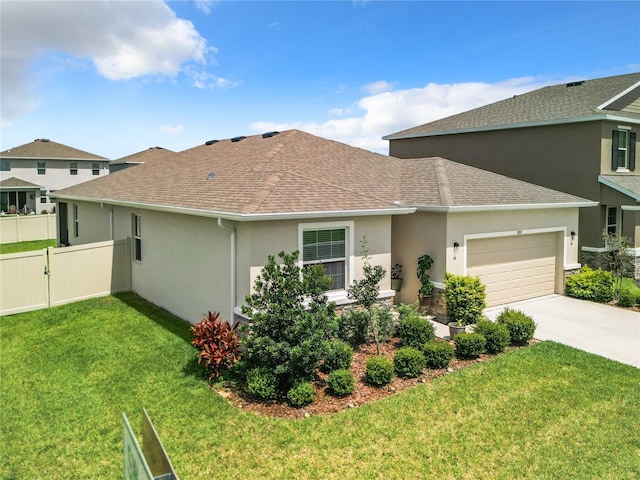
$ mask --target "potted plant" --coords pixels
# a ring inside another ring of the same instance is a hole
[[[445,278],[445,300],[449,322],[450,338],[453,339],[457,334],[466,330],[466,326],[474,324],[481,318],[486,305],[486,288],[481,282],[479,277],[463,276],[446,273]]]
[[[431,300],[433,292],[434,286],[430,279],[428,272],[433,263],[433,259],[429,255],[425,254],[418,258],[417,276],[421,284],[418,294],[421,306],[428,307],[431,305]]]
[[[402,270],[402,264],[396,264],[391,267],[391,286],[394,291],[398,292],[402,288],[403,280],[401,276]]]

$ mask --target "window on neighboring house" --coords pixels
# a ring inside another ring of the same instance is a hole
[[[37,174],[40,175],[45,175],[46,173],[46,163],[44,162],[37,162]]]
[[[142,240],[141,233],[141,215],[133,214],[132,221],[133,219],[133,235],[134,241],[133,245],[134,253],[134,259],[140,263],[142,259],[141,250],[141,244]]]
[[[41,191],[40,194],[40,203],[47,203],[47,198],[46,191]]]
[[[11,171],[11,162],[8,160],[1,160],[0,163],[0,171]]]
[[[92,163],[92,175],[99,175],[100,173],[100,167],[99,163],[95,162],[97,163]]]
[[[78,166],[77,162],[70,162],[70,175],[77,175],[78,173]]]
[[[314,264],[322,264],[326,272],[332,278],[332,283],[331,290],[344,289],[346,284],[346,270],[347,264],[346,259],[346,228],[331,228],[327,229],[307,229],[303,230],[303,266]]]
[[[635,170],[635,160],[636,132],[624,129],[621,129],[612,131],[612,171],[625,170]]]
[[[618,207],[607,207],[606,212],[606,230],[608,234],[616,234],[618,231],[618,221],[619,217],[618,212]]]
[[[78,207],[75,203],[73,206],[73,212],[74,232],[74,236],[77,237],[79,236],[79,226],[78,211]]]

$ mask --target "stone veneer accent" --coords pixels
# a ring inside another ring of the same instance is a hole
[[[601,268],[604,270],[609,270],[603,252],[581,251],[581,259],[583,266],[585,264],[594,269]],[[640,256],[632,256],[631,267],[629,271],[625,272],[625,276],[632,277],[636,280],[637,284],[640,280]]]

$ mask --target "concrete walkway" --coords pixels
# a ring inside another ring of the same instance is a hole
[[[531,316],[537,324],[535,338],[541,340],[551,340],[614,360],[640,368],[640,313],[625,309],[567,297],[560,295],[550,295],[543,297],[509,304],[509,307],[520,310]],[[505,305],[484,310],[485,315],[492,320],[504,309]]]

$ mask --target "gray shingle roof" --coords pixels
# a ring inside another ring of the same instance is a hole
[[[152,208],[185,209],[202,213],[258,218],[262,215],[365,211],[406,212],[406,206],[454,206],[556,204],[561,205],[581,203],[583,199],[438,158],[403,160],[371,152],[295,130],[290,130],[268,138],[249,136],[239,141],[225,140],[209,145],[200,145],[169,157],[156,160],[56,192],[56,197],[144,205]]]
[[[640,175],[602,175],[598,177],[601,184],[602,183],[633,198],[636,202],[640,202]]]
[[[21,179],[16,177],[11,177],[4,180],[0,181],[0,188],[41,188],[41,186]]]
[[[0,152],[0,158],[32,158],[43,159],[86,160],[108,160],[107,158],[78,149],[45,139],[37,139],[32,142]]]
[[[382,138],[389,140],[459,132],[459,131],[507,128],[552,122],[559,122],[590,118],[603,118],[608,114],[640,121],[639,105],[640,91],[640,73],[623,75],[576,82],[571,86],[564,84],[546,87],[455,115],[388,135]],[[620,94],[635,85],[635,89],[626,95],[623,103],[617,102],[606,104]],[[623,109],[635,100],[635,109]]]

